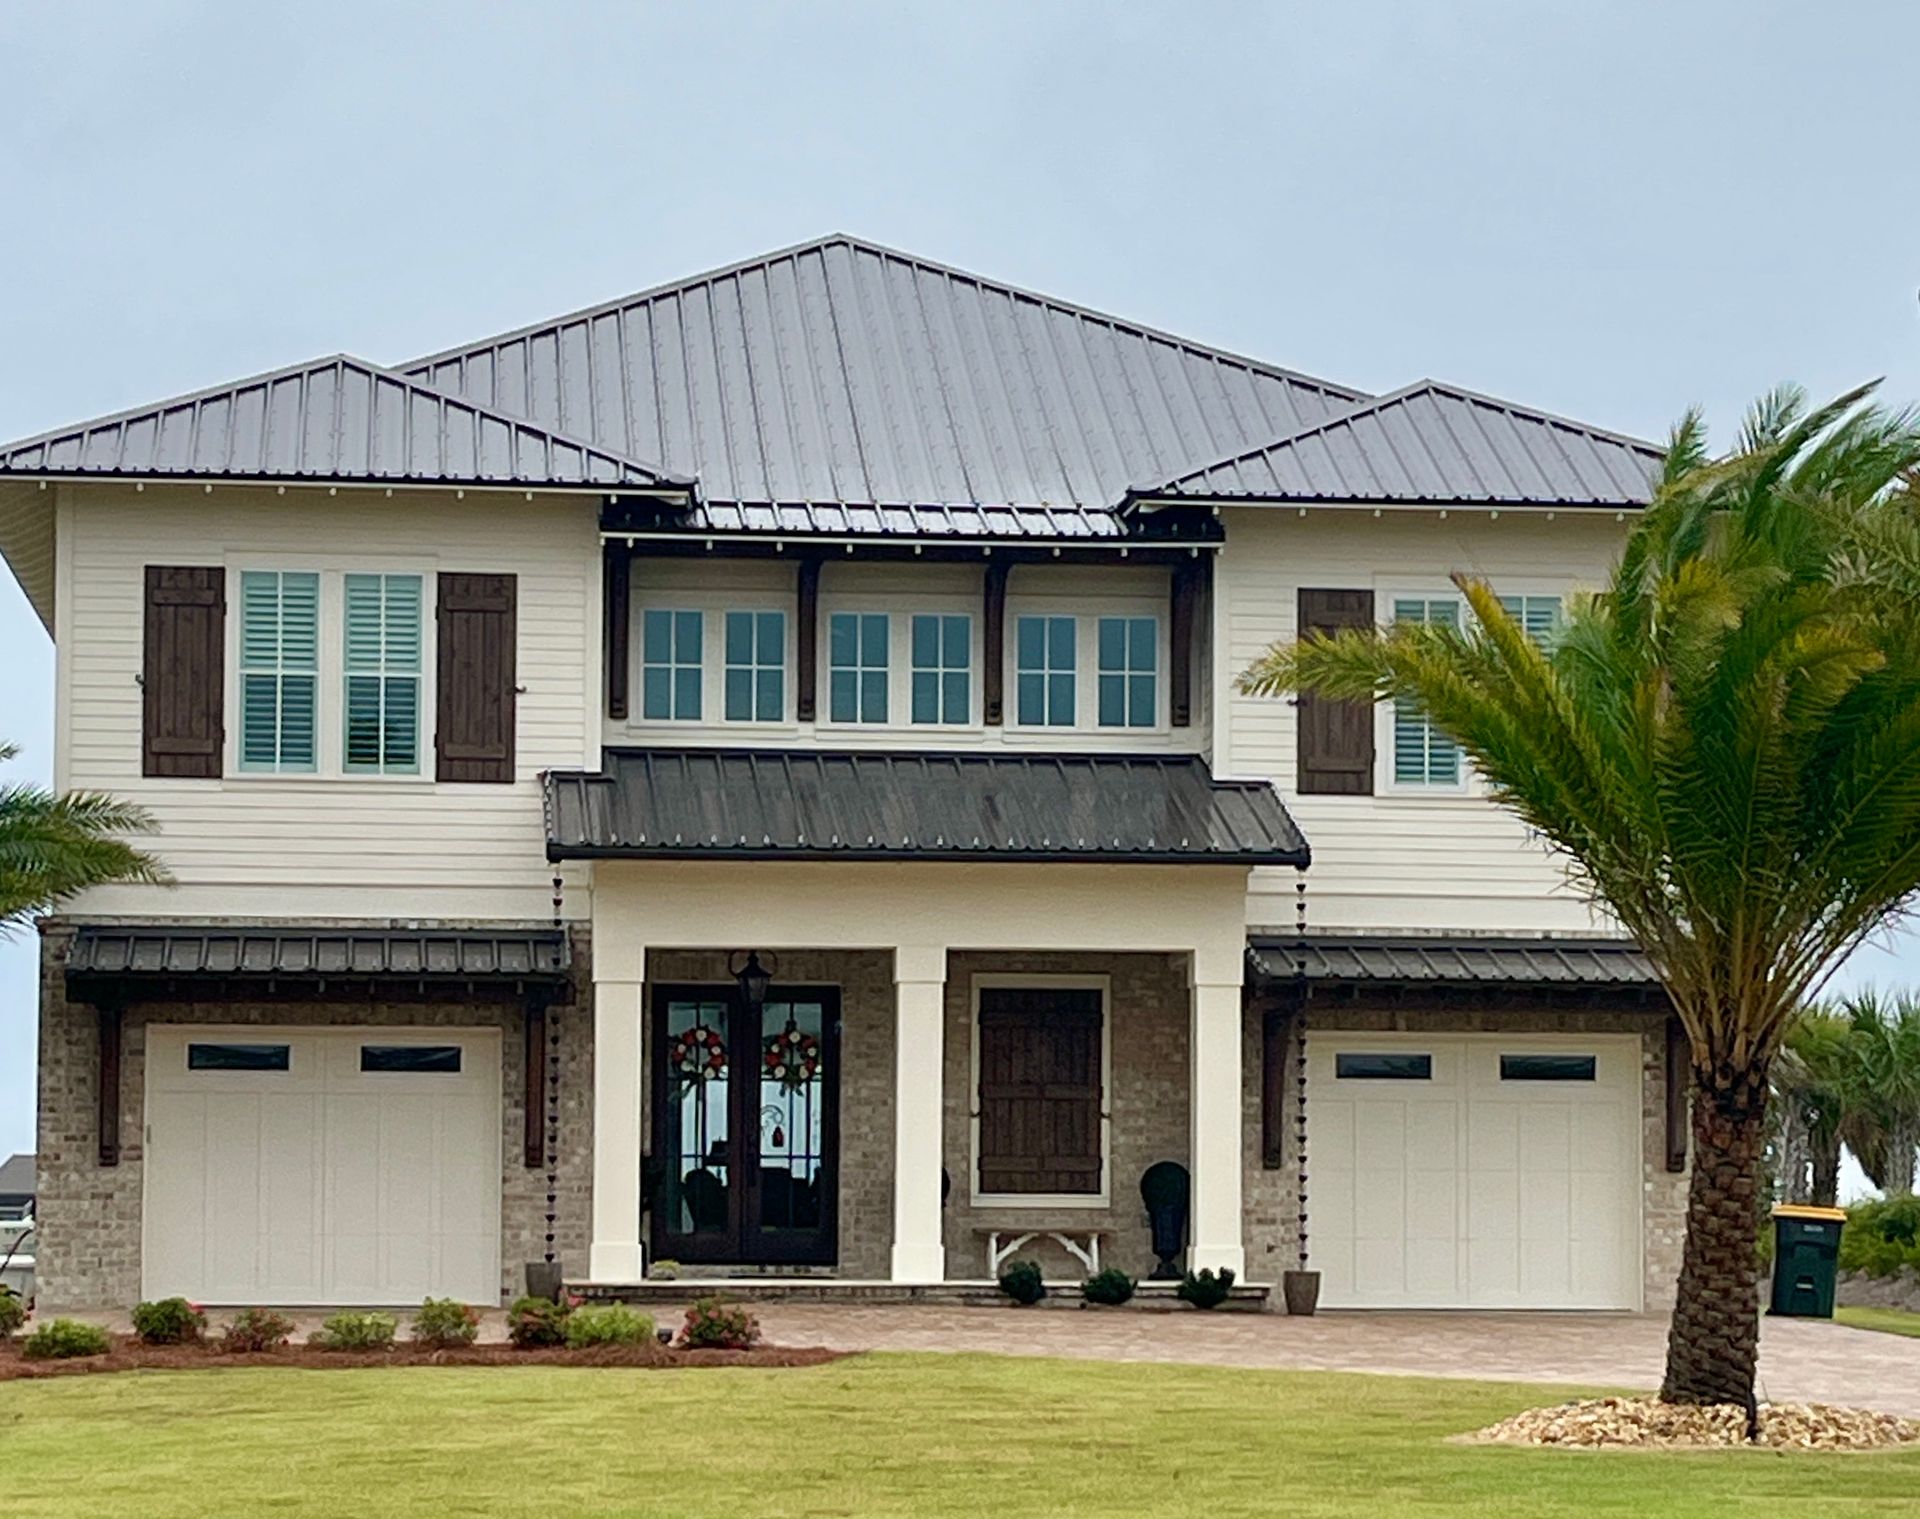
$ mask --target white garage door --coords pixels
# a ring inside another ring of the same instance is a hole
[[[490,1304],[498,1298],[501,1165],[500,1042],[494,1030],[200,1028],[154,1025],[148,1027],[143,1287],[148,1298],[177,1295],[215,1304],[404,1304],[435,1294]]]
[[[1309,1041],[1309,1263],[1322,1272],[1322,1302],[1331,1307],[1636,1308],[1640,1307],[1640,1043],[1634,1036],[1546,1037],[1376,1035],[1315,1031]]]

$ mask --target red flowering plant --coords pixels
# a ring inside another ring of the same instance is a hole
[[[818,1038],[793,1025],[766,1038],[764,1047],[762,1065],[764,1079],[777,1083],[790,1092],[797,1090],[813,1081],[821,1069],[821,1050]]]
[[[720,1078],[727,1070],[727,1054],[724,1040],[718,1031],[702,1023],[682,1031],[674,1040],[669,1055],[670,1067],[688,1086]]]

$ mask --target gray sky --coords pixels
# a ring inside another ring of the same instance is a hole
[[[1333,379],[1381,390],[1429,375],[1652,437],[1695,401],[1725,433],[1747,399],[1784,378],[1824,395],[1881,374],[1898,401],[1920,397],[1919,7],[1910,3],[1488,3],[1200,4],[579,4],[88,4],[1,3],[0,439],[341,349],[391,362],[840,229]],[[49,775],[53,652],[11,579],[0,575],[0,732],[23,746],[12,776]],[[35,948],[29,935],[0,946],[0,1154],[32,1146]],[[1920,979],[1920,940],[1846,968],[1849,979]]]

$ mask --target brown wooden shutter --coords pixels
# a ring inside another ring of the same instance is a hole
[[[514,779],[516,695],[516,577],[510,574],[440,573],[437,581],[437,780],[455,782],[509,782]]]
[[[1333,700],[1304,693],[1297,700],[1297,791],[1302,794],[1366,795],[1374,791],[1374,709],[1371,703]],[[1300,589],[1298,593],[1299,633],[1374,625],[1374,598],[1371,590]]]
[[[1099,990],[982,988],[979,994],[979,1192],[993,1194],[1097,1194],[1101,1188],[1102,1040],[1102,997]]]
[[[142,772],[143,776],[217,778],[222,774],[224,741],[225,571],[219,567],[149,566],[145,570],[144,639],[142,677]]]

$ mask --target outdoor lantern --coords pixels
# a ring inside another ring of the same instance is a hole
[[[743,1004],[749,1008],[757,1008],[764,1005],[772,977],[771,972],[761,964],[757,951],[748,950],[746,954],[745,964],[733,972],[740,989]]]

